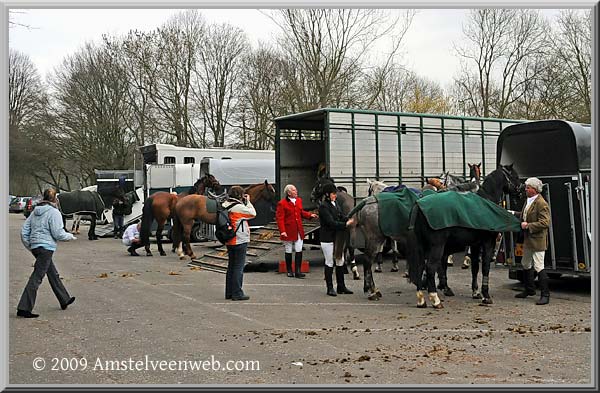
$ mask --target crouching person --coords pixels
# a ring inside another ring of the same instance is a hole
[[[346,230],[346,227],[353,224],[353,219],[347,220],[336,203],[337,195],[337,190],[334,184],[326,184],[323,188],[325,199],[319,208],[320,230],[321,247],[325,260],[325,278],[327,289],[327,295],[332,296],[336,296],[336,292],[333,287],[334,243],[336,232]],[[337,294],[352,294],[353,292],[346,288],[344,280],[344,262],[343,257],[336,261],[336,272]]]
[[[128,247],[127,250],[131,256],[140,256],[135,250],[144,246],[140,238],[141,221],[130,225],[125,231],[123,235],[122,240],[123,244]]]

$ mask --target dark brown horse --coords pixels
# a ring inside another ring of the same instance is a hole
[[[190,243],[191,232],[196,219],[209,224],[216,224],[217,218],[217,213],[208,213],[207,204],[208,197],[201,195],[188,195],[178,200],[174,210],[173,231],[173,245],[180,259],[185,259],[185,255],[189,255],[191,259],[197,258],[192,250]]]
[[[140,238],[145,246],[146,256],[152,256],[149,239],[153,220],[156,220],[157,224],[156,236],[158,249],[161,256],[165,256],[166,254],[162,246],[162,232],[167,221],[174,217],[175,207],[178,200],[186,196],[194,194],[204,194],[209,188],[221,193],[222,187],[216,178],[213,175],[207,174],[196,181],[196,183],[188,190],[176,195],[168,192],[157,192],[148,197],[144,204],[142,215],[142,223],[140,233]],[[173,249],[176,247],[174,243]]]

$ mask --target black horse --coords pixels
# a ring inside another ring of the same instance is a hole
[[[435,273],[440,271],[442,261],[446,260],[449,254],[463,251],[467,246],[471,246],[472,256],[472,261],[477,261],[482,250],[482,304],[493,304],[492,300],[489,294],[489,270],[496,239],[498,233],[493,231],[454,226],[440,229],[433,229],[417,204],[411,211],[411,223],[408,234],[408,254],[409,280],[417,286],[417,308],[427,307],[422,290],[427,289],[434,308],[443,308],[437,294],[435,283]],[[478,195],[496,204],[501,202],[504,192],[516,196],[523,191],[523,187],[515,170],[512,165],[502,166],[489,174],[477,192]],[[477,277],[479,268],[478,263],[472,262],[472,289],[475,294],[478,288]],[[447,283],[440,282],[440,287],[447,288]],[[445,280],[446,276],[439,278]]]
[[[66,225],[66,216],[83,215],[89,216],[91,221],[88,237],[89,240],[97,240],[98,238],[95,233],[96,220],[102,217],[105,207],[103,200],[99,193],[95,191],[85,190],[76,190],[78,191],[66,192],[62,192],[57,195],[58,203],[58,207],[63,217],[63,225]]]
[[[337,232],[334,244],[334,257],[337,261],[343,256],[345,261],[350,264],[353,277],[357,281],[360,277],[356,263],[354,253],[353,245],[355,236],[355,228],[351,227],[344,231]],[[324,195],[323,188],[326,184],[335,184],[334,179],[327,174],[320,175],[312,190],[310,199],[314,203],[320,204]],[[354,208],[355,204],[353,196],[348,193],[346,188],[337,185],[337,201],[343,214],[347,215]]]

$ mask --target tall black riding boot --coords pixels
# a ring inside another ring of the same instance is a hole
[[[294,277],[293,269],[292,268],[292,253],[285,253],[285,258],[287,273],[287,277]]]
[[[528,296],[533,296],[537,293],[535,292],[534,277],[534,268],[528,269],[523,269],[523,278],[524,290],[516,295],[514,296],[517,298],[525,298]]]
[[[334,291],[333,282],[333,267],[325,266],[325,271],[324,269],[325,274],[325,278],[327,289],[327,295],[332,296],[337,296],[335,289]]]
[[[550,294],[549,289],[549,285],[547,272],[545,270],[541,270],[538,274],[538,280],[540,285],[541,295],[540,299],[536,302],[536,305],[544,305],[549,303],[549,298]]]
[[[344,275],[343,266],[337,266],[336,269],[337,294],[352,294],[354,293],[347,288],[346,288],[344,279]]]
[[[295,257],[295,277],[298,278],[304,278],[305,276],[305,274],[301,273],[302,257],[302,252],[296,252]]]

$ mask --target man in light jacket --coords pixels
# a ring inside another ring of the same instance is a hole
[[[36,258],[34,269],[24,290],[17,308],[17,316],[27,318],[35,318],[40,315],[32,313],[38,289],[46,274],[52,289],[58,300],[62,310],[64,310],[75,301],[75,297],[71,297],[62,283],[52,259],[53,254],[57,247],[57,241],[67,241],[77,239],[73,235],[65,231],[63,227],[62,215],[56,207],[56,191],[51,188],[44,190],[43,201],[38,204],[25,222],[21,232],[21,240],[24,245]]]

